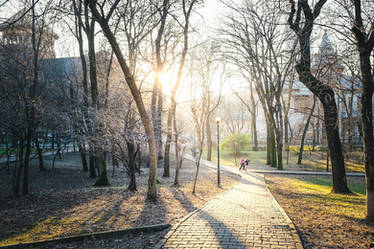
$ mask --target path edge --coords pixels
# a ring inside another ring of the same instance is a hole
[[[56,244],[63,243],[81,241],[87,239],[100,239],[111,236],[116,235],[122,235],[135,233],[146,232],[150,232],[161,231],[165,229],[170,228],[170,224],[156,224],[158,225],[153,225],[137,227],[127,229],[98,232],[91,233],[72,236],[62,238],[58,238],[38,241],[6,245],[7,246],[0,246],[0,249],[15,249],[29,247],[42,246],[47,244],[54,243]]]
[[[293,222],[284,210],[280,205],[272,193],[267,185],[266,180],[266,179],[264,176],[265,183],[268,191],[272,197],[273,203],[275,206],[281,213],[290,229],[292,237],[295,243],[296,249],[304,249],[302,242],[297,229],[294,223]]]

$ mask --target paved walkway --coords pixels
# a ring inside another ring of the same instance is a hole
[[[165,239],[155,248],[180,248],[178,249],[217,248],[233,249],[240,248],[274,248],[301,249],[302,247],[299,238],[293,225],[288,217],[280,207],[273,197],[265,184],[263,175],[251,173],[242,175],[241,183],[210,202],[171,230],[165,237]]]

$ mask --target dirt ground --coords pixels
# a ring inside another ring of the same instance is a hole
[[[365,201],[364,178],[349,178],[350,188],[356,193],[352,195],[331,194],[331,178],[324,177],[302,176],[275,176],[267,175],[266,180],[274,196],[293,221],[297,228],[302,240],[305,249],[339,248],[344,249],[364,249],[369,248],[370,242],[374,241],[374,225],[365,221]]]
[[[123,169],[116,169],[114,177],[111,176],[112,168],[108,166],[111,186],[103,188],[92,187],[96,179],[90,179],[87,172],[81,172],[79,154],[67,154],[57,162],[55,170],[50,169],[45,172],[38,171],[37,161],[34,161],[30,171],[30,195],[19,198],[11,197],[12,174],[7,174],[4,170],[0,172],[0,228],[6,228],[0,230],[0,245],[4,245],[48,239],[99,231],[103,231],[165,223],[175,224],[186,215],[197,208],[201,207],[208,201],[237,183],[239,179],[237,175],[222,175],[222,187],[218,188],[216,184],[216,171],[203,166],[200,169],[196,194],[192,195],[192,185],[196,167],[191,161],[185,161],[180,172],[180,187],[172,187],[174,176],[174,162],[171,163],[171,178],[162,177],[163,168],[158,168],[159,190],[159,200],[156,204],[146,200],[146,195],[148,176],[146,168],[137,178],[138,192],[127,191],[128,178]],[[145,234],[131,235],[121,238],[107,240],[79,242],[82,244],[63,244],[54,248],[148,248],[155,244],[162,237],[163,232]],[[47,158],[46,163],[48,169],[50,166],[51,160]]]

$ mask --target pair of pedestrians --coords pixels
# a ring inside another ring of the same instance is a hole
[[[242,158],[241,161],[241,165],[239,169],[240,172],[242,169],[246,171],[248,167],[250,160]]]

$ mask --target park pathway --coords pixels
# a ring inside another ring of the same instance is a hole
[[[183,249],[212,248],[234,249],[239,248],[273,248],[302,249],[302,245],[295,229],[288,217],[275,200],[265,184],[263,175],[252,173],[248,174],[244,173],[239,184],[208,203],[201,209],[194,213],[171,230],[169,232],[156,248],[162,248],[166,249],[173,248]]]

